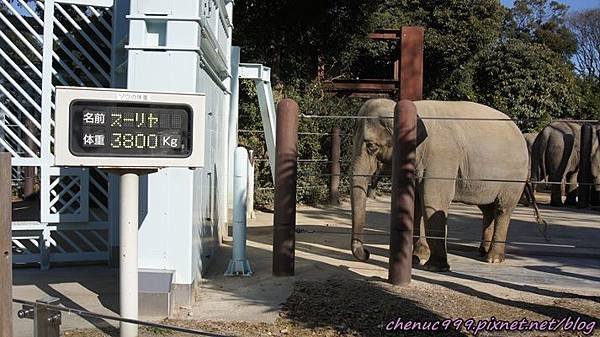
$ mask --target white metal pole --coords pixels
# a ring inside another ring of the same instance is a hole
[[[248,178],[247,185],[248,185],[247,190],[247,219],[254,219],[255,216],[254,211],[254,200],[255,178],[255,164],[253,150],[249,150],[249,155]]]
[[[234,152],[234,172],[233,195],[233,253],[227,270],[225,273],[226,276],[233,276],[237,275],[244,276],[251,276],[252,272],[248,261],[246,257],[246,238],[247,234],[246,221],[247,199],[247,188],[248,168],[249,164],[248,157],[248,151],[242,147],[237,147]]]
[[[122,174],[120,185],[120,313],[121,317],[131,319],[138,319],[138,235],[139,189],[139,174],[130,172]],[[120,332],[120,337],[134,337],[138,336],[138,325],[129,323],[121,323]]]
[[[228,183],[228,203],[232,208],[233,177],[233,163],[234,151],[237,146],[238,132],[239,102],[239,73],[240,51],[240,47],[234,46],[231,50],[231,89],[230,114],[228,130],[228,175],[227,179]]]

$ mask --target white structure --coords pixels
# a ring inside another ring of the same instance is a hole
[[[14,255],[15,263],[40,263],[44,268],[53,262],[118,261],[118,220],[119,178],[96,169],[74,168],[64,169],[53,166],[53,118],[55,86],[72,86],[126,88],[141,91],[158,91],[206,94],[206,103],[204,168],[193,170],[185,168],[167,169],[140,179],[139,250],[141,300],[161,301],[166,305],[190,305],[195,283],[199,281],[227,229],[228,200],[231,189],[233,149],[237,146],[237,94],[239,78],[251,78],[256,82],[270,160],[274,160],[275,114],[268,67],[239,64],[239,51],[231,53],[233,1],[229,0],[103,0],[48,0],[42,1],[0,0],[6,11],[0,11],[0,59],[3,65],[0,69],[0,110],[6,115],[6,123],[0,123],[0,145],[13,154],[15,180],[23,166],[35,166],[39,173],[41,189],[39,219],[15,222],[13,242],[18,248]],[[147,281],[162,285],[160,291],[144,292]],[[149,308],[156,313],[163,313],[162,309]]]

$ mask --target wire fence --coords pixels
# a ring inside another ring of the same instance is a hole
[[[600,250],[600,246],[588,246],[567,244],[553,243],[546,242],[546,243],[515,241],[499,241],[475,239],[465,239],[453,237],[441,236],[432,236],[424,235],[426,236],[413,235],[413,238],[421,238],[437,240],[446,240],[459,243],[500,243],[517,246],[534,246],[559,248],[580,249]],[[348,236],[352,234],[361,235],[367,237],[387,237],[391,234],[385,231],[373,232],[356,233],[344,231],[334,231],[310,229],[304,228],[306,226],[315,226],[315,224],[310,225],[297,225],[295,231],[299,234],[322,234],[341,235]]]
[[[496,121],[520,123],[527,122],[540,122],[540,118],[486,118],[464,117],[418,117],[419,119],[424,120],[456,121]],[[357,119],[361,120],[366,119],[393,119],[393,116],[370,116],[348,115],[318,115],[300,114],[298,117],[308,119]],[[600,120],[596,119],[547,119],[548,124],[556,122],[594,123],[600,123]]]

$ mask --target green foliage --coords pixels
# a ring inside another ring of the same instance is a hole
[[[528,42],[543,44],[555,52],[562,55],[568,60],[577,50],[577,42],[573,33],[566,25],[568,6],[557,1],[545,0],[516,0],[507,19],[505,33],[507,37],[519,39]]]
[[[600,79],[594,77],[588,76],[590,77],[581,77],[577,79],[579,94],[582,100],[581,109],[579,117],[586,119],[600,119]]]
[[[328,162],[330,157],[331,143],[331,133],[334,127],[339,127],[341,131],[342,174],[348,171],[351,154],[352,135],[355,121],[347,119],[340,119],[304,118],[300,117],[299,122],[299,131],[298,156],[301,161],[298,166],[298,182],[297,201],[303,203],[319,203],[326,202],[328,198],[328,186],[330,177],[321,175],[330,173],[330,163],[326,162],[304,162],[303,159],[321,159]],[[363,101],[359,99],[334,97],[324,94],[319,81],[308,82],[305,86],[288,86],[284,88],[280,87],[277,96],[291,98],[297,101],[301,109],[302,114],[310,116],[337,115],[355,115]],[[272,180],[268,165],[263,133],[254,133],[240,132],[240,144],[254,151],[255,157],[260,160],[256,162],[256,181],[255,204],[265,206],[271,204],[273,199]],[[261,130],[262,126],[253,86],[250,82],[243,82],[242,87],[245,96],[240,108],[244,115],[240,119],[240,130]],[[343,187],[348,186],[346,177],[342,177]]]
[[[260,62],[272,67],[274,79],[278,85],[276,98],[287,97],[297,100],[302,113],[318,115],[355,115],[362,100],[325,95],[316,79],[318,64],[325,65],[325,78],[392,78],[392,62],[397,56],[396,43],[367,40],[367,33],[377,29],[398,29],[403,26],[416,25],[425,26],[424,94],[426,99],[476,101],[498,109],[515,118],[528,119],[519,125],[523,131],[536,130],[551,118],[571,117],[582,118],[598,117],[600,109],[600,91],[597,79],[576,76],[570,60],[577,49],[577,39],[566,24],[567,6],[552,0],[516,0],[514,8],[510,10],[502,6],[499,0],[377,0],[368,2],[333,0],[292,1],[238,0],[234,9],[235,24],[234,43],[242,46],[243,62]],[[314,175],[330,172],[328,163],[301,163],[299,169],[298,200],[305,203],[322,202],[327,198],[328,177],[318,177]],[[299,158],[304,159],[329,159],[330,136],[299,135]],[[262,130],[256,98],[249,85],[244,83],[240,110],[242,114],[240,129]],[[353,121],[338,119],[316,119],[300,118],[300,132],[329,133],[334,126],[340,126],[344,135],[353,133]],[[266,158],[263,135],[254,133],[242,133],[242,143],[255,150],[258,158]],[[257,162],[258,188],[273,187],[267,162]],[[347,173],[351,149],[351,137],[345,135],[342,146],[343,172]],[[269,205],[272,201],[272,190],[257,190],[257,204]]]
[[[555,53],[543,45],[524,42],[520,40],[509,39],[490,48],[478,56],[473,76],[475,87],[479,101],[504,112],[513,118],[524,119],[534,119],[525,122],[520,126],[524,130],[538,129],[552,117],[578,117],[580,104],[576,89],[576,79],[571,68]]]

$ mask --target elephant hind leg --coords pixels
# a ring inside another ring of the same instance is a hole
[[[513,213],[514,207],[509,208],[501,208],[497,209],[495,219],[493,236],[491,245],[489,251],[485,257],[485,261],[489,263],[500,263],[504,261],[505,257],[505,245],[510,219]]]
[[[489,252],[493,238],[494,230],[494,224],[496,205],[480,205],[479,207],[483,214],[482,240],[479,249],[480,255],[483,257]]]
[[[561,207],[563,206],[562,197],[562,188],[561,179],[550,179],[548,180],[551,184],[552,182],[551,189],[551,205],[557,207]]]

